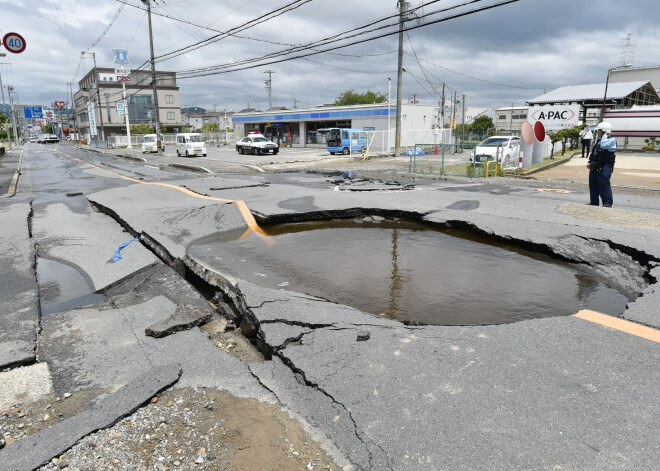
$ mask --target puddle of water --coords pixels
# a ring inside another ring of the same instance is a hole
[[[93,293],[88,281],[75,269],[63,263],[43,258],[37,258],[37,278],[40,289],[40,301],[42,317],[54,313],[68,311],[82,306],[101,302],[106,299],[105,295]]]
[[[190,254],[221,271],[263,286],[312,294],[374,314],[396,319],[443,325],[498,324],[533,318],[574,314],[581,309],[590,309],[614,315],[624,312],[627,302],[625,296],[574,266],[555,261],[545,256],[509,247],[492,245],[478,235],[455,230],[436,230],[416,223],[397,221],[371,223],[348,220],[274,225],[263,229],[277,242],[273,247],[252,236],[242,240],[226,240],[227,236],[203,239],[189,249]]]

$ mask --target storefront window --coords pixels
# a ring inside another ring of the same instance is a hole
[[[327,142],[327,135],[324,133],[319,133],[317,130],[327,128],[351,128],[351,120],[343,120],[339,121],[315,121],[306,123],[306,144],[321,144],[325,145]]]

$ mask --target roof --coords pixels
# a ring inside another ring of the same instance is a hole
[[[620,72],[622,72],[634,70],[655,69],[660,69],[660,65],[650,65],[648,66],[642,66],[632,67],[634,66],[616,68],[611,70],[611,73]]]
[[[527,110],[528,108],[528,106],[512,106],[514,107],[509,106],[508,107],[504,107],[495,109],[496,112],[503,111],[522,110]]]
[[[549,103],[577,102],[591,100],[602,100],[605,95],[605,83],[600,83],[596,84],[590,84],[561,87],[539,96],[528,101],[528,104]],[[624,98],[650,82],[646,81],[634,81],[632,82],[610,82],[607,91],[607,99],[620,99]]]

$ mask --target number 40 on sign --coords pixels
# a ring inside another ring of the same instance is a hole
[[[23,52],[26,47],[26,43],[24,38],[18,33],[11,32],[4,35],[2,42],[4,46],[9,52],[17,54]]]

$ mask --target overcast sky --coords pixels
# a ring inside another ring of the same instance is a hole
[[[414,94],[421,103],[437,103],[442,84],[466,97],[466,105],[492,108],[524,104],[527,100],[559,86],[604,82],[608,68],[622,64],[622,40],[631,32],[635,66],[660,65],[660,11],[657,0],[521,0],[514,3],[412,30],[404,34],[403,100],[409,100]],[[98,67],[112,67],[112,48],[128,48],[132,68],[139,66],[149,57],[148,24],[145,11],[126,4],[104,37],[93,46],[123,4],[116,0],[0,0],[0,34],[14,31],[26,37],[26,52],[0,57],[3,84],[14,86],[20,104],[45,104],[66,99],[67,81],[77,82],[92,66],[92,59],[84,59],[78,72],[81,52],[88,49],[96,53]],[[273,70],[272,82],[273,105],[293,108],[295,97],[299,107],[332,102],[344,90],[388,92],[388,77],[392,78],[392,101],[396,100],[397,34],[313,56],[227,73],[178,80],[182,104],[237,111],[250,105],[262,110],[268,107],[264,70]],[[396,14],[396,0],[302,0],[299,7],[237,34],[251,39],[229,37],[157,64],[158,70],[181,71],[217,65],[226,65],[280,51],[293,44],[302,45]],[[225,32],[290,3],[294,0],[152,0],[153,11]],[[217,35],[219,33],[153,14],[154,46],[157,56]],[[467,0],[410,1],[411,8],[427,3],[407,25],[418,25],[481,6],[492,5],[496,0],[475,1],[469,6],[429,16],[433,11],[454,6]],[[131,5],[142,6],[140,0],[125,0]],[[378,33],[397,31],[394,24]],[[393,23],[392,18],[374,26]],[[375,34],[355,37],[359,40]]]

